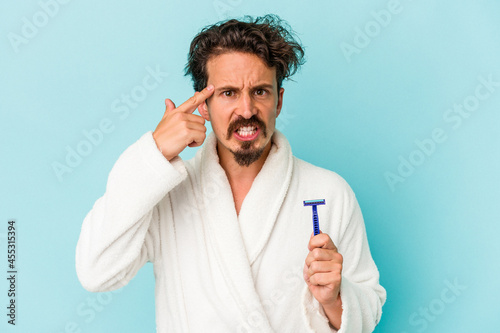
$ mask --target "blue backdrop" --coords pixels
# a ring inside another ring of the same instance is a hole
[[[193,94],[191,82],[182,74],[190,41],[200,28],[224,18],[276,13],[292,26],[306,48],[307,63],[292,81],[285,82],[284,108],[276,126],[288,136],[295,155],[312,163],[337,172],[347,180],[356,193],[364,215],[370,246],[388,296],[377,332],[497,332],[500,324],[498,313],[499,236],[500,165],[498,128],[500,124],[500,5],[499,1],[453,0],[316,1],[312,2],[219,0],[209,1],[106,1],[35,0],[0,3],[0,42],[0,156],[0,269],[7,276],[7,221],[15,219],[17,231],[17,267],[16,327],[7,324],[8,282],[4,277],[0,284],[1,332],[155,332],[154,275],[149,262],[127,286],[113,293],[93,294],[81,288],[74,267],[75,248],[83,219],[97,198],[104,193],[108,173],[119,155],[145,132],[154,129],[164,113],[164,98],[170,98],[179,105]],[[181,157],[193,157],[195,149],[187,149]]]

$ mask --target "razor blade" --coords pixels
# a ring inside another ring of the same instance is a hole
[[[319,219],[317,211],[317,206],[320,205],[324,205],[326,204],[325,199],[319,199],[315,200],[307,200],[303,201],[304,206],[312,206],[313,220],[313,225],[314,235],[316,235],[320,233],[319,224]]]

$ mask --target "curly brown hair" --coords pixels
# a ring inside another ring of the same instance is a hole
[[[294,32],[287,23],[274,14],[269,14],[255,19],[247,15],[241,20],[233,19],[222,21],[204,28],[197,34],[191,43],[184,75],[192,75],[194,91],[200,91],[207,85],[208,75],[206,65],[210,57],[233,51],[255,54],[260,58],[270,67],[276,67],[278,91],[281,87],[283,80],[295,74],[301,65],[305,63],[304,48],[293,36]]]

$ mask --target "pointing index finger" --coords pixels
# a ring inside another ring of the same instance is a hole
[[[177,108],[179,111],[187,113],[193,113],[199,105],[203,103],[204,101],[212,95],[214,91],[214,87],[213,85],[209,85],[199,92],[195,92],[195,94]]]

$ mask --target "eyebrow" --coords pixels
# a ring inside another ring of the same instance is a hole
[[[270,90],[274,89],[273,85],[264,83],[263,84],[259,84],[251,88],[254,89],[261,89],[266,88]],[[240,90],[239,88],[234,86],[227,85],[217,88],[216,87],[216,91],[235,90]]]

